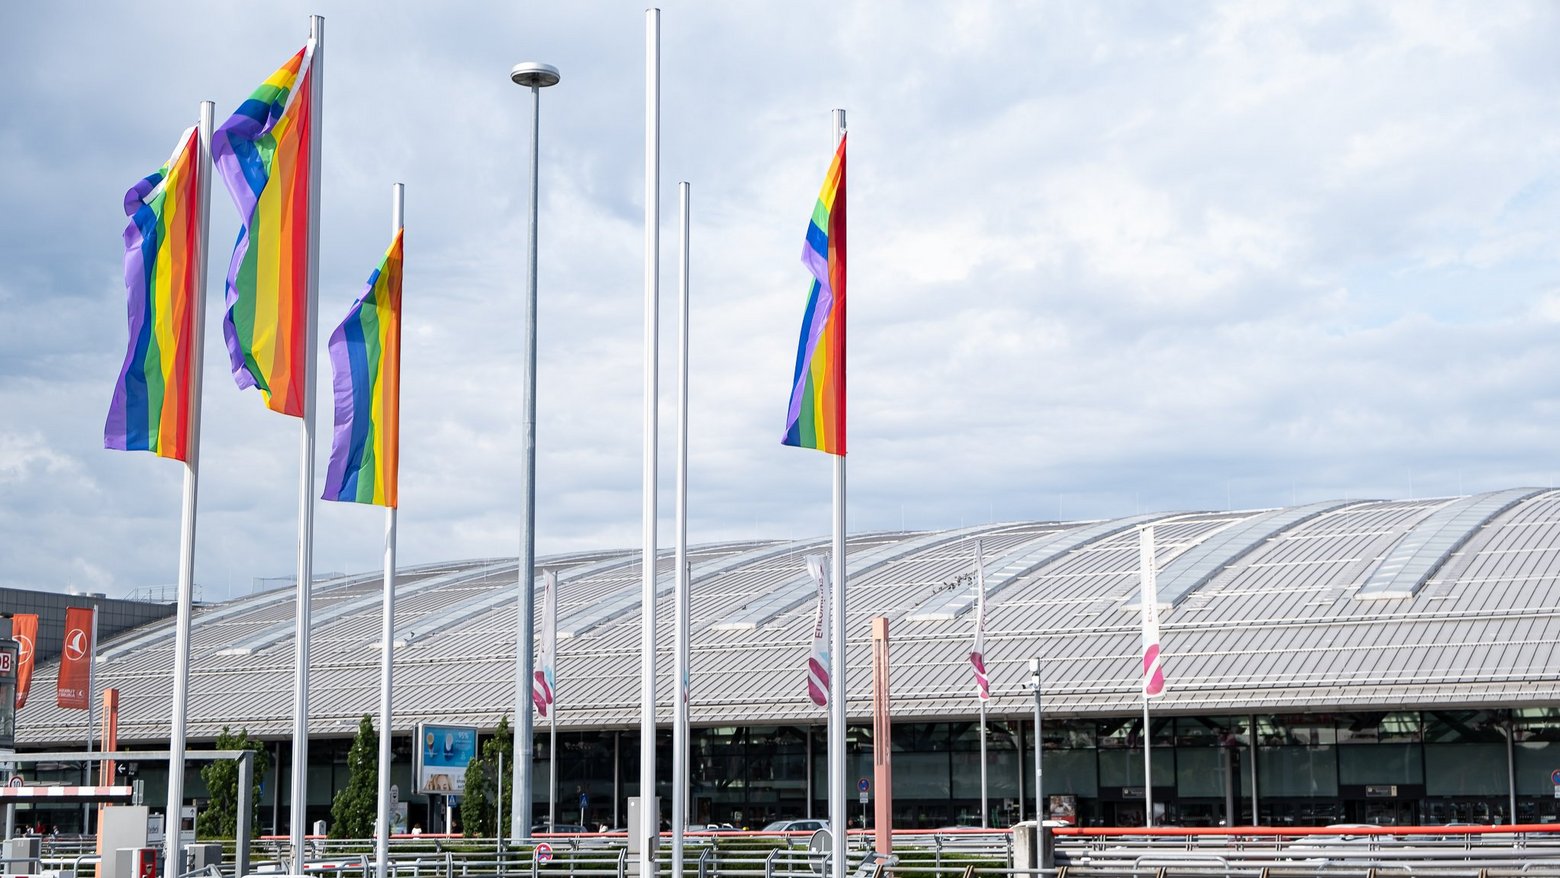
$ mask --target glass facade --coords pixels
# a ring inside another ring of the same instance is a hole
[[[1560,770],[1560,707],[1501,711],[1443,710],[1240,716],[1152,717],[1150,730],[1152,793],[1159,820],[1176,824],[1214,826],[1226,822],[1233,803],[1235,823],[1252,822],[1252,779],[1257,785],[1257,820],[1266,825],[1501,823],[1522,823],[1560,822],[1553,772]],[[827,732],[822,725],[698,727],[691,734],[689,823],[726,823],[755,829],[774,819],[827,816]],[[1137,717],[1045,719],[1043,789],[1051,813],[1087,825],[1141,825],[1145,790],[1143,718]],[[895,722],[892,745],[895,826],[911,829],[980,824],[981,814],[981,730],[977,721]],[[628,797],[638,795],[638,731],[605,729],[557,734],[557,820],[594,827],[622,827]],[[1000,827],[1034,815],[1034,737],[1033,720],[992,717],[985,729],[989,822]],[[308,820],[328,819],[331,800],[348,783],[346,738],[312,741]],[[256,823],[261,832],[284,832],[290,773],[287,745],[273,742]],[[871,805],[861,806],[853,790],[863,777],[876,795],[871,727],[853,724],[847,733],[847,777],[852,825],[871,821]],[[396,739],[394,773],[414,824],[441,827],[442,802],[410,794],[410,740]],[[538,729],[532,799],[538,821],[548,810],[550,736]],[[667,814],[671,798],[671,737],[664,729],[657,739],[657,793]],[[166,767],[148,760],[136,766],[149,804],[165,799]],[[67,832],[81,819],[76,805],[19,816],[19,821],[57,823]],[[81,766],[61,763],[36,770],[36,781],[81,782]],[[189,764],[187,794],[198,802],[204,795],[197,762]]]

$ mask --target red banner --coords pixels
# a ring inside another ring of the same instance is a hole
[[[27,700],[34,663],[36,637],[39,618],[37,614],[19,614],[12,615],[13,637],[18,643],[18,657],[17,680],[15,708],[19,710],[23,708]]]
[[[66,612],[64,635],[57,691],[57,706],[63,709],[87,710],[89,706],[89,693],[93,645],[94,609],[71,607]]]

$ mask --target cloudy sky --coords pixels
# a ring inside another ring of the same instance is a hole
[[[847,108],[850,126],[850,530],[950,528],[993,520],[1112,517],[1144,511],[1270,507],[1333,498],[1441,496],[1552,482],[1560,468],[1560,66],[1560,7],[1545,3],[843,3],[794,0],[773,4],[668,2],[663,12],[661,536],[670,545],[677,181],[693,184],[690,539],[821,536],[829,530],[829,458],[779,446],[807,277],[797,256],[831,149],[830,108]],[[533,58],[559,66],[564,80],[542,96],[537,552],[637,546],[641,532],[644,12],[631,3],[103,4],[64,0],[10,5],[0,16],[0,71],[11,84],[0,135],[0,586],[122,594],[175,582],[181,469],[177,462],[101,449],[104,415],[126,342],[121,236],[123,191],[162,163],[204,99],[216,101],[218,122],[305,41],[310,11],[326,15],[321,302],[323,340],[388,244],[390,183],[405,182],[407,239],[400,557],[404,563],[517,554],[528,93],[507,81],[511,65]],[[219,332],[221,281],[239,220],[224,190],[214,187],[196,581],[210,601],[295,570],[299,426],[232,385]],[[359,572],[378,566],[383,516],[371,507],[318,503],[315,570]],[[330,429],[324,405],[316,477],[322,482]]]

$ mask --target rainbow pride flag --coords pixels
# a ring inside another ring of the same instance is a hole
[[[335,428],[323,499],[397,507],[397,492],[403,231],[398,231],[381,263],[370,276],[364,291],[329,338],[328,349],[333,371]]]
[[[129,221],[123,233],[125,282],[128,296],[129,344],[110,407],[103,435],[106,449],[152,451],[159,456],[188,461],[193,398],[191,380],[196,352],[192,352],[196,298],[200,290],[197,255],[204,219],[198,215],[201,175],[206,172],[200,158],[197,129],[192,127],[184,132],[166,164],[128,190],[123,201]]]
[[[837,455],[846,454],[846,139],[842,137],[821,189],[807,233],[802,259],[814,277],[800,334],[794,380],[783,444],[814,449]]]
[[[214,134],[213,159],[244,221],[229,264],[224,332],[235,380],[240,388],[259,387],[269,408],[293,416],[303,416],[307,350],[309,232],[315,206],[310,203],[311,128],[316,122],[310,98],[313,40],[266,80]]]

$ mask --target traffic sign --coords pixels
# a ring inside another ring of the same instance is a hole
[[[1552,783],[1556,785],[1560,785],[1560,769],[1556,769],[1552,771],[1551,776]]]
[[[550,862],[553,857],[553,852],[549,843],[545,842],[541,842],[536,845],[534,853],[535,860],[539,864],[545,864]]]
[[[869,792],[870,788],[870,781],[868,777],[863,777],[858,780],[857,787],[858,792],[865,794]]]
[[[24,784],[24,778],[20,775],[14,775],[7,781],[7,785],[11,787],[22,787]]]

